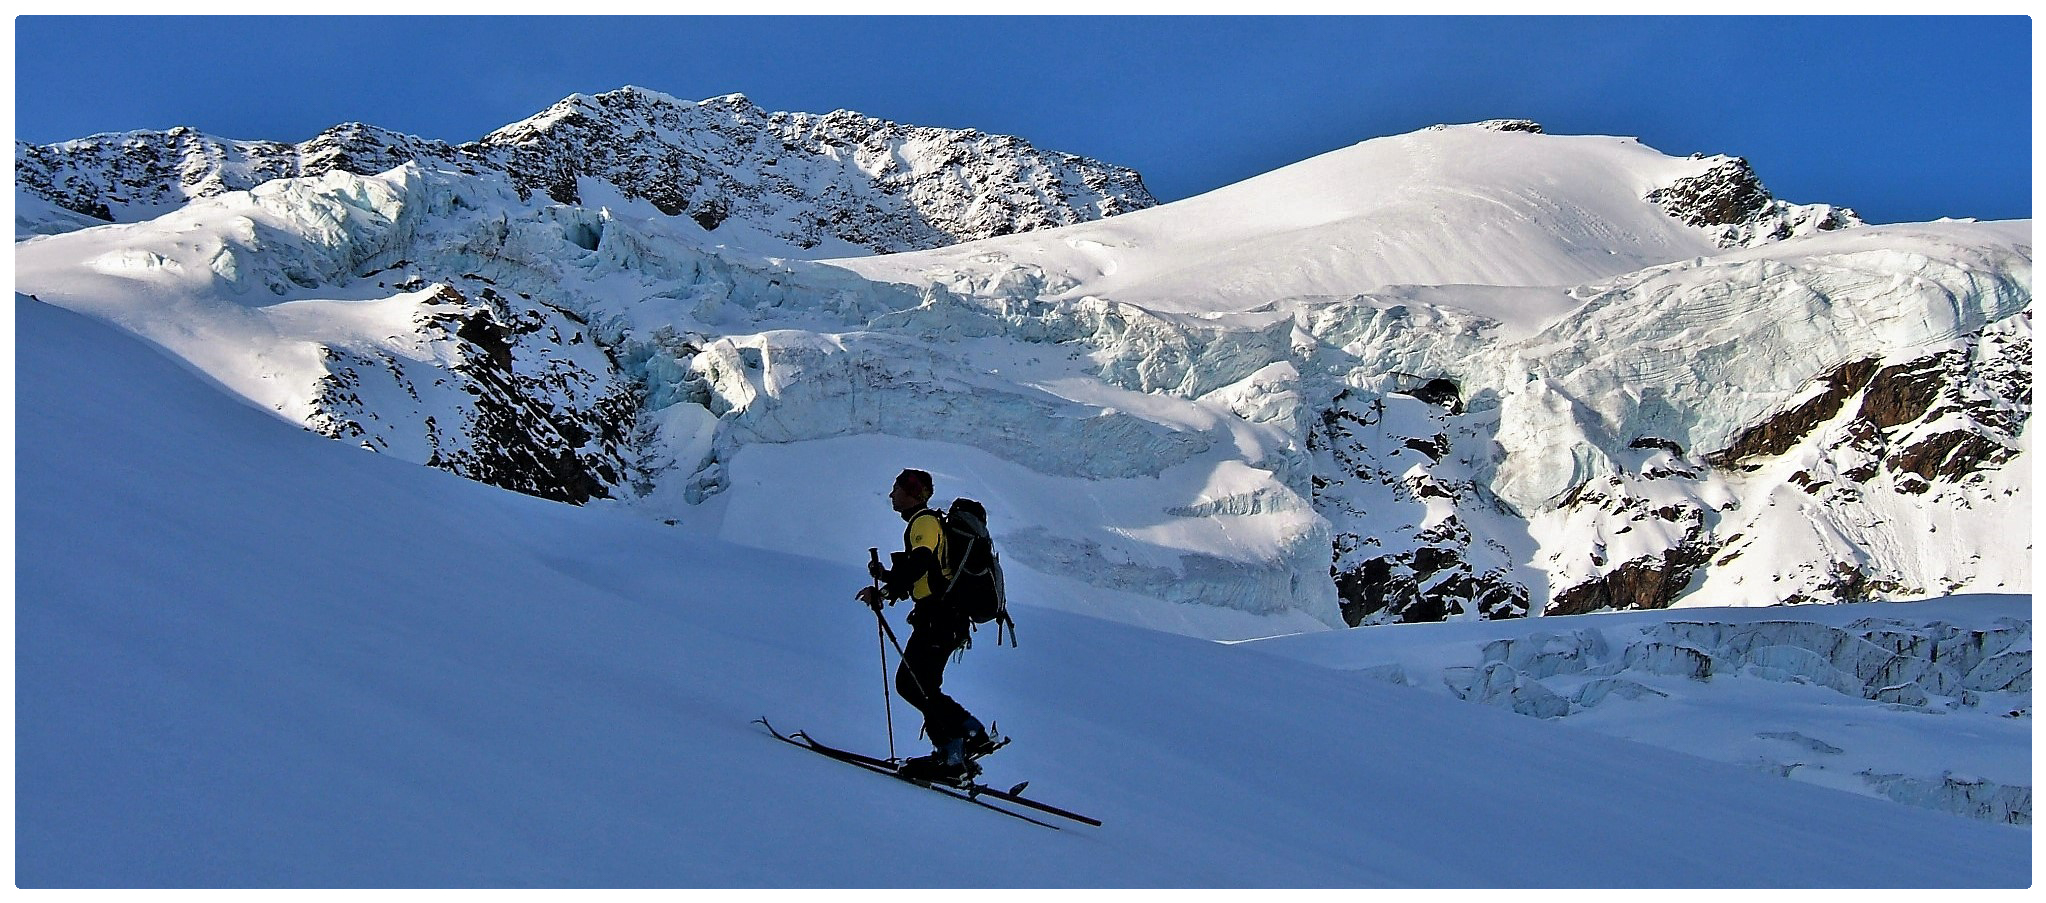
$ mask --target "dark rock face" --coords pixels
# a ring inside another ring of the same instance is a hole
[[[1874,378],[1856,415],[1867,426],[1857,434],[1880,449],[1882,461],[1899,479],[1898,488],[1918,494],[1939,483],[1958,483],[1976,472],[1997,468],[2015,459],[2019,452],[2017,437],[2028,421],[2032,387],[2026,374],[2031,352],[2028,328],[2021,336],[1978,335],[1970,338],[1968,349],[1955,349],[1887,368]],[[2029,324],[2030,311],[2019,316]]]
[[[1696,571],[1710,559],[1712,549],[1694,540],[1667,550],[1658,556],[1647,556],[1627,562],[1599,578],[1566,588],[1551,600],[1545,613],[1559,615],[1578,614],[1604,610],[1667,609],[1687,587]]]
[[[1860,416],[1879,429],[1893,428],[1918,419],[1927,413],[1945,385],[1945,368],[1953,355],[1949,353],[1884,368],[1871,378],[1860,407]]]
[[[195,199],[246,190],[278,178],[316,176],[336,169],[371,176],[413,160],[431,160],[450,165],[464,159],[459,151],[443,143],[410,137],[357,123],[334,126],[304,144],[222,140],[182,126],[162,132],[143,131],[109,134],[44,146],[17,142],[16,178],[20,187],[68,209],[111,221],[151,216]],[[469,160],[462,168],[473,173],[478,163]]]
[[[1493,510],[1495,503],[1455,456],[1459,447],[1481,444],[1464,418],[1453,381],[1435,378],[1416,391],[1378,396],[1359,390],[1344,390],[1322,411],[1307,440],[1317,466],[1312,482],[1314,504],[1334,528],[1332,575],[1344,620],[1351,625],[1434,621],[1471,612],[1487,619],[1521,617],[1529,612],[1529,590],[1513,578],[1513,561],[1495,539],[1478,535],[1460,512]],[[1403,525],[1394,534],[1383,531],[1388,522]]]
[[[1677,443],[1645,436],[1630,444],[1636,449],[1665,453],[1669,460],[1632,474],[1614,475],[1576,489],[1562,505],[1573,518],[1586,518],[1599,525],[1598,534],[1614,539],[1639,530],[1667,537],[1661,549],[1617,562],[1609,561],[1604,541],[1584,553],[1596,577],[1553,585],[1545,614],[1579,614],[1593,611],[1667,608],[1684,594],[1723,544],[1708,526],[1716,520],[1715,513],[1690,499],[1691,493],[1677,493],[1678,501],[1656,503],[1650,499],[1668,495],[1657,490],[1668,482],[1695,483],[1705,474],[1697,462],[1686,460]]]
[[[1671,185],[1650,191],[1645,198],[1687,226],[1708,229],[1722,247],[1746,247],[1801,235],[1862,225],[1860,218],[1851,210],[1823,204],[1795,205],[1773,198],[1745,158],[1729,157],[1698,175],[1676,180]]]
[[[1451,413],[1461,413],[1463,409],[1460,386],[1453,380],[1441,376],[1429,380],[1419,388],[1410,393],[1416,398],[1428,403],[1449,409]]]
[[[445,143],[406,135],[360,123],[345,123],[327,129],[307,142],[296,146],[300,175],[317,175],[336,170],[362,175],[376,175],[413,161],[431,162],[474,174],[483,169],[480,161]]]
[[[186,128],[104,135],[41,147],[17,142],[17,184],[65,208],[109,221],[154,215],[193,199],[249,188],[273,179],[345,171],[371,176],[412,161],[469,173],[500,171],[525,195],[542,194],[562,204],[581,204],[580,179],[593,180],[713,231],[735,216],[803,248],[836,239],[879,252],[911,250],[1086,221],[1157,204],[1136,172],[1069,154],[1038,150],[1018,138],[969,131],[905,126],[844,111],[821,115],[764,112],[738,95],[694,103],[628,87],[601,95],[570,97],[541,114],[459,147],[356,123],[338,125],[302,144],[222,140]]]
[[[409,451],[425,463],[483,483],[577,505],[593,498],[616,497],[634,474],[630,441],[639,407],[638,392],[602,354],[567,355],[566,349],[596,350],[584,325],[567,313],[540,304],[515,302],[484,286],[473,299],[450,285],[439,285],[425,302],[415,324],[419,339],[446,352],[427,359],[393,352],[327,348],[328,372],[317,387],[308,428],[329,438],[346,439],[381,452]]]
[[[1803,440],[1814,428],[1836,416],[1849,398],[1869,384],[1877,369],[1877,361],[1870,359],[1843,365],[1821,379],[1827,387],[1821,394],[1790,410],[1774,416],[1743,431],[1729,447],[1707,456],[1707,460],[1715,466],[1726,468],[1740,467],[1748,459],[1782,454]]]
[[[1706,456],[1707,467],[1753,473],[1767,460],[1796,452],[1815,463],[1790,475],[1786,482],[1819,509],[1859,510],[1865,495],[1888,492],[1925,498],[1925,504],[1968,506],[1985,473],[2008,465],[2020,455],[2020,435],[2029,420],[2030,315],[2028,311],[1922,357],[1887,365],[1874,358],[1850,362],[1823,376],[1818,394],[1743,431],[1730,447]],[[1681,506],[1651,512],[1683,530],[1662,552],[1620,563],[1593,579],[1555,589],[1547,612],[1563,614],[1602,610],[1667,607],[1697,576],[1732,563],[1769,536],[1720,535],[1715,512]],[[1925,585],[1843,548],[1836,559],[1811,561],[1801,587],[1781,597],[1787,603],[1846,602],[1951,591],[1949,585]],[[1585,491],[1570,504],[1600,506],[1603,524],[1639,523],[1647,514],[1629,512],[1629,497],[1648,492],[1617,479],[1600,492]],[[1662,447],[1648,439],[1635,447]]]
[[[1749,221],[1765,210],[1774,199],[1745,159],[1734,158],[1700,175],[1679,180],[1669,187],[1650,192],[1647,199],[1658,204],[1680,221],[1693,226],[1733,225]]]
[[[503,163],[523,190],[545,192],[561,203],[578,203],[576,179],[591,178],[611,184],[628,197],[644,198],[669,215],[687,214],[709,229],[737,216],[805,248],[831,237],[887,253],[1076,223],[1156,204],[1135,172],[1070,155],[1039,151],[1020,139],[971,131],[905,126],[844,111],[820,115],[765,112],[737,94],[693,104],[652,92],[629,88],[594,96],[573,96],[542,114],[484,137],[476,152]]]
[[[1902,491],[1919,495],[1937,483],[1957,484],[1971,474],[2001,466],[2018,456],[2017,437],[2029,420],[2030,380],[2024,375],[2030,358],[2028,311],[2018,316],[2026,329],[1978,333],[1963,340],[1965,345],[1885,367],[1870,359],[1842,366],[1825,378],[1829,387],[1822,395],[1747,430],[1730,448],[1709,457],[1719,467],[1746,467],[1749,459],[1782,454],[1808,438],[1817,425],[1834,420],[1859,393],[1853,416],[1840,426],[1829,450],[1831,457],[1852,462],[1839,468],[1840,475],[1853,483],[1867,483],[1888,472]],[[1814,493],[1824,486],[1808,474],[1800,474]]]
[[[1334,528],[1331,572],[1346,622],[1353,626],[1436,620],[1471,615],[1489,618],[1668,608],[1748,552],[1767,549],[1773,538],[1753,529],[1726,486],[1746,481],[1742,499],[1779,497],[1755,476],[1789,455],[1816,462],[1783,478],[1786,503],[1805,504],[1852,522],[1868,519],[1867,495],[1922,497],[1928,505],[1966,506],[1981,493],[1985,473],[2017,461],[2030,406],[2030,336],[2028,312],[1910,360],[1851,360],[1818,377],[1801,400],[1752,424],[1723,449],[1696,455],[1669,438],[1644,434],[1628,441],[1617,471],[1582,482],[1541,515],[1549,530],[1586,538],[1582,549],[1550,549],[1533,566],[1505,549],[1533,545],[1513,538],[1529,521],[1501,507],[1468,472],[1467,462],[1491,447],[1489,414],[1462,412],[1449,386],[1425,383],[1411,394],[1345,390],[1324,407],[1307,438],[1314,462],[1313,502]],[[1848,542],[1779,584],[1753,590],[1785,603],[1843,602],[1941,592],[1951,589],[1871,561]]]

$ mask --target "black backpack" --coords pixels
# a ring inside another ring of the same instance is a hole
[[[997,622],[997,645],[1005,628],[1011,647],[1016,646],[1015,626],[1007,611],[1005,586],[999,560],[986,525],[986,511],[978,501],[959,497],[940,517],[946,534],[947,568],[953,575],[945,591],[945,602],[965,614],[974,625]]]

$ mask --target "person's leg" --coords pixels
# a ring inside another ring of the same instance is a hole
[[[963,726],[972,718],[964,708],[942,690],[944,668],[959,644],[941,631],[916,629],[904,647],[902,662],[896,674],[897,692],[924,715],[924,729],[935,748],[942,748],[950,741],[958,738]]]

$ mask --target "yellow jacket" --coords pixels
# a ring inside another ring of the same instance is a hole
[[[940,586],[948,583],[952,575],[946,567],[946,540],[941,520],[935,511],[926,509],[911,516],[905,530],[904,543],[907,561],[914,562],[922,556],[915,555],[918,549],[929,550],[937,567]],[[937,591],[927,567],[916,579],[909,591],[911,600],[920,601]]]

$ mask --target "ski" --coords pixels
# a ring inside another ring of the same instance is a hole
[[[972,803],[993,811],[1058,831],[1058,826],[1023,813],[994,805],[959,787],[949,784],[918,779],[900,774],[895,767],[886,761],[830,747],[816,742],[800,730],[785,736],[764,718],[756,719],[777,739],[840,761],[895,778],[904,782]]]
[[[1022,791],[1029,785],[1027,780],[1004,790],[969,780],[954,784],[940,782],[944,786],[952,787],[976,796],[988,796],[1097,827],[1102,824],[1099,820],[1038,801],[1021,796]],[[858,753],[827,747],[804,734],[804,739],[816,746],[831,749],[836,753],[856,758],[866,763],[882,767],[893,767],[890,763]]]
[[[1100,820],[1021,796],[1022,791],[1029,785],[1028,781],[1021,782],[1005,791],[969,780],[956,783],[924,781],[895,774],[897,763],[826,745],[800,731],[788,736],[782,735],[763,718],[757,721],[780,738],[828,756],[888,773],[908,782],[954,791],[966,798],[979,802],[978,797],[987,796],[1096,827],[1103,825]]]

